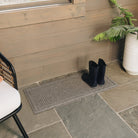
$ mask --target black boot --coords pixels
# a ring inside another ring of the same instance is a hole
[[[97,82],[99,83],[97,84],[103,85],[105,82],[104,76],[105,78],[106,65],[103,59],[99,59],[98,63],[99,69]]]
[[[89,61],[89,85],[92,87],[96,87],[97,85],[97,80],[99,67],[98,67],[97,63],[96,63],[93,61]]]
[[[89,86],[89,75],[88,71],[85,70],[83,73],[82,78],[83,81],[86,82]]]
[[[88,85],[92,87],[96,87],[97,85],[98,70],[99,67],[98,66],[94,61],[89,61],[89,72],[85,72],[82,76],[83,81],[85,81]]]

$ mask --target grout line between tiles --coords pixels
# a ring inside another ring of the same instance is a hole
[[[118,114],[125,111],[135,107],[138,106],[138,104],[136,104],[134,105],[124,109],[117,112]]]
[[[98,95],[109,107],[116,113],[116,112],[113,107],[111,107],[108,103],[100,94],[99,92]]]
[[[106,104],[107,104],[118,117],[128,126],[131,131],[132,129],[132,132],[134,132],[138,137],[138,135],[134,129],[133,130],[132,127],[119,115],[108,103],[100,94],[99,92],[98,95]]]
[[[55,108],[54,109],[54,110],[59,118],[66,131],[70,137],[71,138],[72,138],[71,134],[70,133],[66,127],[63,121],[57,112]]]
[[[117,87],[113,87],[113,89],[115,89],[126,85],[131,84],[135,82],[138,82],[138,80],[133,80],[135,81],[130,81],[126,83],[122,84],[118,84],[118,86]],[[119,113],[134,107],[137,106],[138,106],[138,104],[136,104],[131,106],[130,106],[119,111],[118,111],[113,110],[118,113]],[[97,94],[100,96],[107,102],[102,96],[103,95],[100,95],[106,91],[103,91]],[[115,82],[114,79],[113,81]],[[109,104],[108,103],[108,105],[109,105]]]
[[[118,84],[118,87],[124,86],[130,84],[137,82],[138,82],[138,79],[135,80],[126,82],[127,83]],[[114,79],[113,81],[115,82]],[[109,78],[110,78],[110,77],[109,76]]]
[[[138,104],[136,104],[131,106],[130,106],[119,111],[116,111],[115,109],[113,110],[117,113],[120,113],[124,111],[128,110],[137,106],[138,106]],[[98,93],[99,96],[101,97],[108,103],[104,98],[101,94],[102,93]],[[104,93],[104,92],[105,91],[101,92]],[[109,105],[110,104],[108,104],[108,105]],[[112,108],[113,108],[113,107],[112,106]]]
[[[129,128],[138,136],[138,135],[134,129],[121,117],[118,113],[116,113],[118,116]]]
[[[47,127],[49,127],[56,124],[61,122],[61,120],[57,120],[59,121],[56,121],[48,125],[42,126],[44,127],[40,127],[37,129],[33,130],[29,132],[26,133],[30,134],[33,133]]]

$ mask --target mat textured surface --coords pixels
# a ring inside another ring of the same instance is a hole
[[[118,115],[104,102],[98,94],[94,95],[92,95],[84,97],[80,99],[74,101],[70,103],[64,104],[56,108],[57,112],[63,121],[66,127],[72,136],[74,138],[138,138],[138,137],[128,125],[126,125]]]
[[[116,83],[106,77],[105,80],[105,84],[103,85],[98,85],[98,86],[93,88],[89,87],[86,83],[82,81],[81,77],[81,73],[75,73],[64,77],[60,77],[52,80],[50,81],[46,81],[37,86],[34,86],[24,89],[24,92],[31,106],[34,113],[39,113],[46,110],[50,109],[54,107],[70,101],[72,101],[78,98],[89,95],[97,93],[111,88],[116,86]]]

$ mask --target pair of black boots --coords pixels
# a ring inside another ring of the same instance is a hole
[[[85,81],[88,85],[92,87],[96,87],[98,82],[99,85],[103,85],[105,83],[105,79],[104,78],[106,69],[106,65],[103,59],[99,59],[98,64],[93,61],[89,61],[89,72],[85,72],[82,76],[83,81]]]

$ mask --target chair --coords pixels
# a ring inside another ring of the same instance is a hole
[[[0,76],[4,77],[2,82],[0,82],[0,123],[11,117],[14,119],[24,138],[29,138],[22,125],[17,115],[17,114],[21,109],[22,106],[21,101],[20,95],[18,91],[17,81],[16,77],[16,73],[13,66],[12,65],[8,59],[1,53],[0,54]]]

